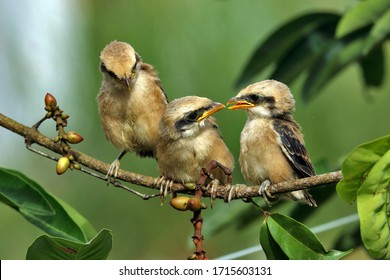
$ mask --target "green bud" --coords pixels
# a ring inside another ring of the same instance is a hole
[[[194,183],[185,183],[184,186],[186,189],[191,190],[195,190],[196,186],[196,184]]]
[[[75,132],[71,131],[71,132],[66,133],[67,139],[68,142],[72,144],[76,144],[81,142],[82,140],[83,142],[83,137],[79,134]]]
[[[58,175],[60,175],[66,172],[67,169],[69,168],[70,162],[68,157],[61,157],[58,161],[56,167],[56,171]]]

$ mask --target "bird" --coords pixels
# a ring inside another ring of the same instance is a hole
[[[160,122],[159,130],[161,138],[158,144],[156,153],[159,172],[161,177],[171,182],[176,182],[185,184],[190,183],[196,183],[199,178],[201,169],[206,168],[211,161],[214,160],[233,171],[234,165],[234,159],[228,148],[223,140],[215,119],[212,115],[225,107],[223,104],[213,101],[208,98],[196,96],[186,96],[173,100],[168,104]],[[215,169],[211,172],[213,177],[223,184],[227,181],[224,172],[220,169]]]
[[[251,84],[244,88],[234,97],[228,101],[228,109],[233,110],[244,109],[247,113],[247,120],[241,133],[240,140],[240,154],[239,159],[241,170],[245,180],[260,186],[261,193],[268,205],[272,204],[270,200],[276,201],[280,199],[292,199],[313,207],[317,206],[316,202],[306,189],[273,196],[267,191],[269,185],[316,175],[315,170],[305,146],[300,126],[291,115],[295,109],[295,100],[289,88],[284,84],[275,80],[265,80]]]
[[[141,57],[129,43],[117,41],[112,41],[104,47],[100,54],[100,70],[102,74],[102,82],[97,97],[98,109],[102,126],[107,139],[116,147],[122,150],[121,152],[111,165],[107,173],[106,179],[110,180],[117,177],[121,158],[128,152],[134,152],[141,157],[155,157],[156,151],[156,146],[160,138],[158,130],[160,119],[168,103],[167,97],[164,91],[160,80],[152,65],[143,62]]]

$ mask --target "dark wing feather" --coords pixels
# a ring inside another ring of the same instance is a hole
[[[301,178],[306,177],[315,176],[315,171],[308,154],[306,149],[303,143],[296,137],[295,133],[296,133],[300,133],[299,127],[296,123],[292,123],[284,120],[275,119],[273,123],[273,126],[275,130],[279,135],[284,149],[282,149],[286,156],[290,161],[295,168]],[[294,128],[295,132],[292,131]]]

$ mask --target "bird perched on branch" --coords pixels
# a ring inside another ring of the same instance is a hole
[[[195,96],[188,96],[183,98],[175,99],[169,103],[161,119],[159,130],[161,138],[157,146],[157,155],[160,174],[163,178],[181,183],[196,183],[199,178],[201,169],[206,168],[213,159],[233,171],[234,164],[234,160],[230,152],[222,139],[216,123],[212,115],[225,107],[224,105],[206,98]],[[222,183],[226,182],[222,169],[214,169],[211,174]]]
[[[247,111],[248,118],[244,127],[241,133],[240,144],[240,162],[242,174],[247,181],[261,185],[260,189],[266,202],[269,203],[269,199],[288,198],[316,207],[316,203],[307,190],[300,190],[272,197],[267,190],[268,185],[305,177],[309,177],[315,175],[315,171],[305,147],[303,137],[300,126],[293,118],[292,113],[295,108],[295,101],[288,87],[282,83],[274,80],[267,80],[252,84],[241,90],[238,95],[229,100],[227,104],[232,104],[231,110],[243,109]]]
[[[100,68],[103,78],[100,90],[97,97],[99,112],[102,125],[107,139],[115,146],[123,150],[111,165],[106,178],[116,177],[120,166],[120,159],[128,152],[135,152],[142,157],[155,157],[156,146],[159,139],[158,128],[159,122],[168,102],[159,78],[151,65],[142,62],[140,55],[136,53],[132,46],[124,42],[113,41],[106,46],[102,51],[100,55]]]

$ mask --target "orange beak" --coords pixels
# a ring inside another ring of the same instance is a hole
[[[247,108],[254,107],[255,105],[247,101],[243,100],[238,100],[234,98],[231,98],[227,103],[228,105],[233,104],[233,105],[227,108],[230,110],[247,109]]]
[[[222,104],[217,102],[214,102],[212,108],[204,112],[197,120],[197,122],[198,122],[204,119],[225,108],[225,105]]]

